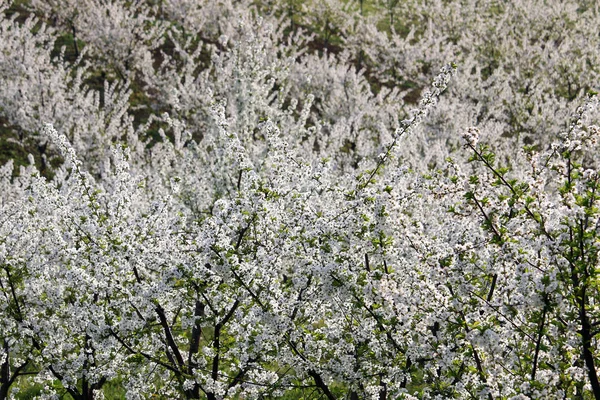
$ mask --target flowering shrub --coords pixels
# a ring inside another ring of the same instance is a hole
[[[446,399],[600,398],[598,343],[600,320],[597,267],[599,250],[598,101],[592,90],[596,83],[598,34],[586,39],[578,20],[598,29],[597,10],[584,2],[554,2],[546,9],[536,1],[484,2],[479,10],[459,1],[358,3],[222,2],[116,0],[77,2],[0,0],[0,125],[5,143],[33,153],[0,166],[0,398],[207,398]],[[544,10],[525,25],[521,17],[531,6]]]

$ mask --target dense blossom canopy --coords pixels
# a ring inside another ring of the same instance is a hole
[[[183,0],[0,0],[0,399],[204,398],[209,399],[464,399],[600,398],[599,366],[600,302],[600,178],[598,174],[599,104],[594,92],[600,81],[600,11],[595,0],[411,0],[407,1]]]

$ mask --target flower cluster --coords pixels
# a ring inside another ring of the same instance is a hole
[[[0,398],[115,398],[262,399],[266,398],[387,399],[499,399],[600,397],[599,359],[600,289],[597,272],[600,252],[600,183],[597,158],[600,112],[593,89],[598,80],[599,15],[596,7],[581,1],[524,0],[467,2],[461,1],[252,1],[0,0],[0,143],[2,147],[0,177]]]

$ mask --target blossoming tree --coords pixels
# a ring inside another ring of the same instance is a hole
[[[598,11],[585,2],[555,2],[525,25],[520,17],[538,1],[484,2],[479,11],[462,2],[411,1],[394,8],[394,26],[386,33],[376,24],[389,14],[369,14],[366,0],[359,12],[333,1],[303,8],[289,20],[290,2],[71,1],[0,2],[0,125],[4,147],[30,153],[0,167],[0,398],[207,398],[446,399],[600,398],[598,371],[598,185],[598,101],[591,90],[597,81],[596,47],[600,36],[587,37],[574,18],[598,27]],[[532,71],[530,65],[549,66],[547,71]],[[524,47],[530,50],[528,60],[518,56]]]

